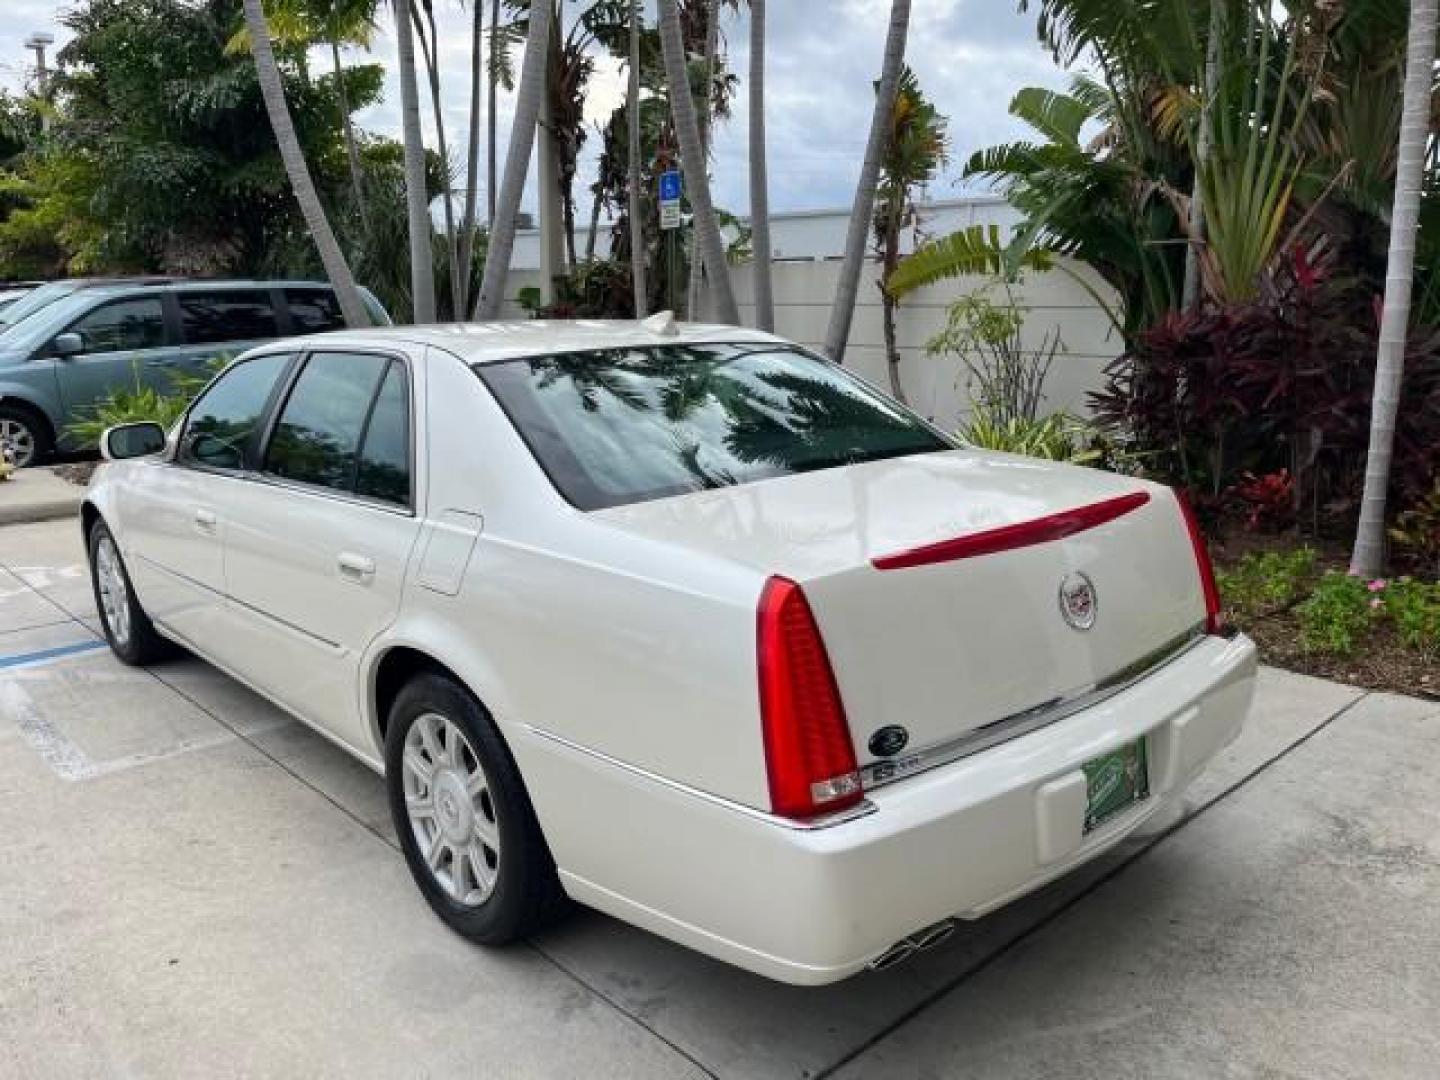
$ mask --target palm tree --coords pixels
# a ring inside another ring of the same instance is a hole
[[[901,380],[895,314],[899,298],[890,286],[900,260],[900,241],[903,229],[913,226],[918,232],[919,216],[914,200],[915,189],[925,186],[947,159],[947,120],[923,94],[913,71],[906,66],[902,71],[886,138],[874,217],[875,238],[882,267],[880,286],[883,310],[883,329],[891,393],[902,402],[906,401]]]
[[[629,27],[629,65],[626,106],[628,134],[628,194],[631,268],[635,319],[644,319],[648,314],[648,300],[642,208],[640,84],[642,0],[631,0]]]
[[[431,240],[432,228],[429,214],[424,149],[422,140],[414,48],[410,20],[412,0],[392,0],[395,19],[401,98],[401,116],[411,273],[412,319],[414,323],[432,323],[436,317]]]
[[[483,0],[472,0],[472,25],[469,116],[466,148],[466,187],[458,258],[460,282],[458,292],[460,299],[455,309],[455,317],[460,320],[468,309],[474,245],[476,237],[478,205],[478,166],[481,114],[481,87],[483,79]]]
[[[1385,557],[1385,512],[1413,286],[1415,245],[1429,129],[1436,40],[1437,0],[1411,0],[1407,58],[1384,298],[1372,406],[1372,417],[1363,495],[1351,570],[1366,577],[1379,574]]]
[[[500,0],[492,0],[489,59],[487,65],[488,84],[487,145],[487,225],[493,230],[496,209],[498,146],[497,142],[498,122],[498,93],[502,71],[502,33],[500,21]]]
[[[442,187],[442,209],[444,221],[444,252],[447,264],[447,276],[451,299],[451,318],[460,318],[465,302],[461,289],[459,261],[459,246],[452,198],[453,178],[452,163],[441,101],[439,62],[438,52],[439,46],[433,0],[418,0],[418,4],[412,3],[411,12],[425,65],[434,121]],[[420,21],[423,9],[424,22]]]
[[[771,273],[771,245],[769,220],[764,97],[766,0],[751,0],[749,115],[749,166],[752,242],[754,253],[754,285],[756,326],[761,330],[774,331],[774,309]]]
[[[699,106],[698,121],[702,156],[708,177],[711,118],[711,102],[715,77],[720,8],[719,0],[703,0],[705,15],[705,48],[703,58],[704,81]],[[692,254],[687,295],[687,311],[692,320],[699,318],[700,294],[703,281],[703,266],[697,252]]]
[[[739,325],[738,310],[726,260],[724,245],[710,193],[706,165],[694,102],[691,94],[685,52],[675,0],[659,0],[659,26],[666,77],[670,92],[671,106],[697,239],[697,251],[712,280],[716,295],[717,317],[722,323]],[[896,0],[908,6],[909,0]]]
[[[308,228],[348,326],[357,328],[370,325],[370,319],[352,273],[324,211],[295,131],[260,0],[243,0],[245,18],[250,35],[258,80],[283,163]]]
[[[542,100],[545,95],[552,8],[548,1],[531,5],[525,52],[502,185],[499,194],[475,316],[479,320],[493,320],[499,316],[512,256],[518,212],[531,157]]]
[[[881,75],[877,88],[875,104],[865,156],[851,212],[844,257],[825,341],[825,351],[837,362],[843,362],[858,295],[859,283],[877,190],[887,134],[903,64],[911,5],[909,0],[892,0],[891,11]]]

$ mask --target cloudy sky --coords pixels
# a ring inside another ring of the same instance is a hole
[[[844,207],[851,198],[866,137],[887,22],[890,0],[769,0],[767,106],[772,210]],[[1033,15],[1017,15],[1015,0],[922,0],[914,5],[907,57],[926,93],[950,119],[952,165],[930,190],[935,199],[960,195],[959,170],[972,150],[1017,136],[1023,130],[1006,112],[1012,93],[1026,85],[1062,86],[1066,78],[1035,39]],[[746,175],[748,18],[728,12],[722,25],[730,68],[742,76],[732,118],[716,134],[714,171],[717,203],[742,214],[749,207]],[[51,30],[63,44],[65,33],[57,20],[67,5],[48,0],[2,0],[0,14],[0,85],[15,88],[27,74],[32,57],[21,43],[32,30]],[[444,111],[452,146],[467,122],[468,16],[454,0],[439,3]],[[623,70],[602,60],[592,84],[586,113],[592,121],[607,117],[623,95]],[[383,103],[358,115],[367,130],[398,136],[398,85],[389,78]],[[387,21],[369,56],[393,70],[393,38]],[[598,137],[588,142],[579,191],[588,187]],[[510,100],[502,101],[502,118],[509,114]],[[508,133],[502,119],[502,156]]]

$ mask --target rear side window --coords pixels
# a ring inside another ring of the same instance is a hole
[[[258,357],[235,364],[217,378],[192,406],[180,444],[180,460],[215,468],[239,469],[247,466],[246,457],[277,381],[292,358],[288,353]]]
[[[293,331],[298,334],[317,333],[345,328],[345,322],[335,295],[330,290],[316,289],[286,289],[284,294]]]
[[[397,361],[392,361],[379,391],[363,441],[358,463],[356,493],[362,496],[401,505],[408,505],[410,498],[409,445],[409,397],[404,365]]]
[[[250,341],[278,337],[279,329],[269,294],[263,290],[219,290],[212,292],[180,292],[176,294],[181,314],[181,324],[185,340],[189,343],[198,344]]]
[[[408,396],[403,365],[385,357],[362,354],[319,353],[312,355],[294,385],[277,423],[265,457],[265,470],[282,478],[403,505],[409,502],[409,453]]]
[[[590,352],[502,361],[476,366],[477,374],[490,388],[562,495],[581,509],[595,509],[880,459],[952,449],[953,445],[912,414],[832,364],[778,344],[706,344]]]
[[[102,353],[159,347],[165,345],[165,327],[161,301],[154,297],[119,300],[101,305],[70,325],[67,330],[81,334],[85,353]]]

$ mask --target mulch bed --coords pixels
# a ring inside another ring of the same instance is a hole
[[[1231,616],[1231,621],[1257,642],[1263,663],[1301,673],[1367,688],[1440,700],[1440,662],[1401,644],[1390,626],[1375,627],[1362,646],[1347,658],[1305,650],[1300,643],[1300,620],[1291,608],[1274,612],[1249,616]],[[1305,544],[1317,550],[1320,568],[1348,569],[1349,549],[1333,540],[1255,534],[1233,527],[1211,547],[1218,568],[1231,567],[1249,553],[1292,549]]]

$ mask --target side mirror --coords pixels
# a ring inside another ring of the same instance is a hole
[[[116,461],[159,453],[166,446],[166,432],[157,422],[142,422],[114,426],[105,430],[100,441],[102,455],[106,461]]]
[[[52,348],[54,355],[62,358],[80,354],[85,350],[84,338],[80,333],[70,331],[59,334],[53,339]]]

